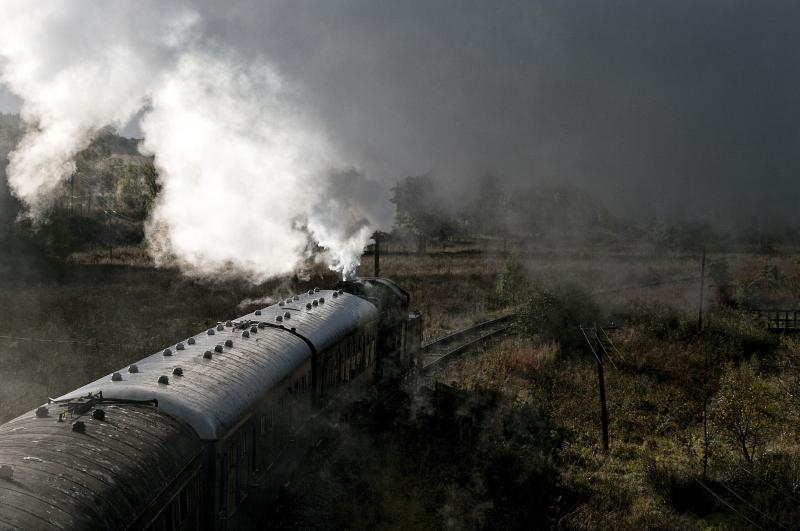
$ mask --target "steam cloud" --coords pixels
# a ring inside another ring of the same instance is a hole
[[[636,219],[688,220],[746,229],[796,224],[800,152],[797,148],[800,113],[797,4],[709,0],[644,3],[638,0],[545,2],[510,0],[502,2],[341,0],[298,3],[294,0],[88,2],[83,0],[38,5],[16,0],[0,0],[0,81],[23,100],[23,117],[35,127],[12,157],[11,184],[35,213],[45,205],[47,194],[70,170],[73,157],[104,124],[122,126],[141,111],[145,148],[154,153],[166,188],[148,230],[156,255],[165,259],[173,254],[188,268],[206,273],[234,266],[258,277],[287,272],[319,246],[327,247],[323,259],[344,273],[351,269],[367,234],[391,213],[384,191],[393,180],[409,175],[434,173],[450,196],[468,196],[487,172],[513,191],[566,182],[599,197],[611,210]],[[368,176],[369,197],[347,195],[349,174]]]
[[[32,10],[28,2],[5,1],[0,26],[0,65],[3,83],[23,99],[22,115],[31,128],[9,159],[9,184],[35,218],[45,210],[55,188],[75,170],[74,157],[105,125],[123,126],[141,112],[142,150],[155,156],[163,188],[146,231],[156,261],[176,260],[189,272],[206,275],[222,272],[243,273],[256,281],[291,272],[321,246],[319,257],[345,276],[353,274],[371,232],[387,221],[387,195],[355,170],[341,171],[352,164],[328,139],[296,88],[263,56],[248,57],[206,34],[204,15],[188,4],[164,4],[160,2],[76,2],[41,5]],[[349,192],[354,178],[360,182],[362,203],[342,195],[338,179]],[[364,198],[363,190],[377,192]]]

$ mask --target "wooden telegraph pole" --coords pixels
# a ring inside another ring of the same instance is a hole
[[[597,328],[595,324],[594,330],[597,358],[596,360],[599,385],[599,393],[601,413],[602,437],[603,451],[608,454],[609,448],[608,415],[606,401],[604,374],[604,370],[602,358],[602,352],[603,350],[600,344],[600,340],[597,334]]]
[[[703,248],[701,263],[700,293],[699,302],[698,325],[698,332],[702,332],[703,320],[703,310],[704,288],[705,274],[706,252],[705,245]]]
[[[600,410],[601,416],[602,438],[603,452],[608,453],[609,449],[608,416],[605,388],[603,359],[602,354],[603,350],[597,330],[596,323],[592,330],[593,337],[590,338],[585,329],[581,326],[581,330],[596,360],[599,388]]]

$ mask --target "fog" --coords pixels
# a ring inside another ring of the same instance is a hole
[[[671,2],[658,5],[635,2],[382,2],[341,0],[333,2],[176,2],[165,8],[161,3],[81,2],[31,9],[26,2],[4,1],[0,35],[0,77],[8,92],[0,92],[0,106],[21,112],[34,128],[11,158],[11,185],[34,213],[45,202],[48,192],[71,172],[71,159],[104,124],[143,134],[145,151],[155,155],[165,189],[149,231],[154,254],[206,273],[234,266],[260,279],[292,270],[321,246],[328,250],[320,259],[347,275],[372,231],[392,223],[387,189],[403,175],[433,174],[452,195],[464,194],[490,172],[501,183],[512,185],[568,185],[588,190],[624,216],[700,221],[733,228],[767,227],[793,221],[798,193],[798,66],[793,57],[800,38],[794,28],[800,7],[790,2]],[[350,194],[354,174],[370,193]]]

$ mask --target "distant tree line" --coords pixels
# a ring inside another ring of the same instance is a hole
[[[425,252],[429,242],[446,243],[478,238],[494,242],[494,248],[509,251],[513,248],[559,248],[590,252],[596,249],[614,250],[636,246],[655,254],[680,253],[698,253],[705,247],[730,248],[743,247],[752,252],[772,253],[780,246],[800,246],[800,227],[764,228],[748,228],[737,231],[721,229],[704,222],[675,219],[653,218],[644,220],[627,217],[608,207],[588,192],[569,186],[544,186],[521,182],[508,181],[487,173],[466,190],[442,183],[433,175],[409,176],[398,180],[392,190],[392,201],[396,208],[395,237],[412,239],[418,252]]]

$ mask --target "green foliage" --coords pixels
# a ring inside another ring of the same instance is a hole
[[[772,433],[777,428],[776,423],[778,416],[778,403],[768,382],[758,374],[758,362],[742,362],[738,367],[730,363],[726,365],[721,376],[719,390],[715,398],[716,405],[712,414],[712,421],[730,440],[746,461],[752,462],[764,448]]]
[[[116,197],[117,204],[126,210],[137,219],[144,219],[148,213],[160,188],[157,179],[157,173],[152,163],[135,163],[121,159],[115,167],[115,172],[117,176]]]

